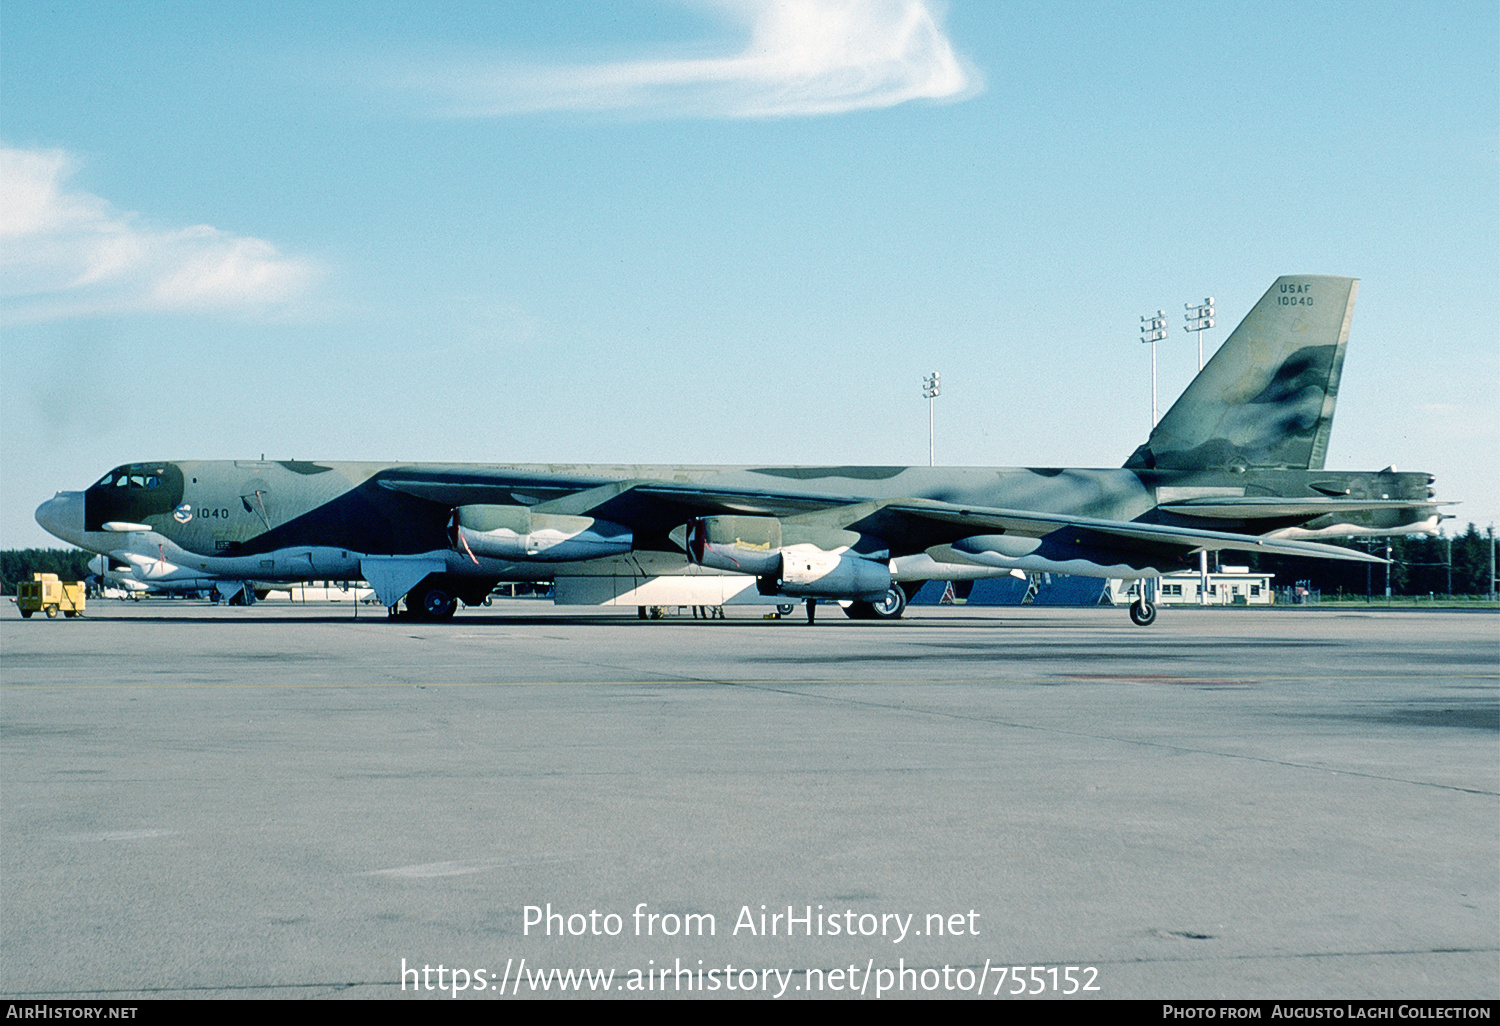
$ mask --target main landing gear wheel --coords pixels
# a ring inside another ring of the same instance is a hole
[[[907,605],[907,597],[900,585],[893,582],[885,597],[871,605],[873,616],[878,619],[897,619],[902,616]]]
[[[421,619],[430,620],[446,620],[453,616],[457,608],[457,599],[441,586],[432,586],[424,589],[416,589],[406,597],[408,609]]]
[[[1139,600],[1130,605],[1129,614],[1131,621],[1138,626],[1148,626],[1155,621],[1157,614],[1156,607],[1151,603]]]
[[[855,600],[843,609],[849,618],[858,620],[873,619],[897,619],[901,617],[907,604],[907,597],[903,589],[897,584],[893,583],[889,591],[881,600],[874,602]]]

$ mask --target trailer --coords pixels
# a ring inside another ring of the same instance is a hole
[[[43,612],[50,618],[55,618],[59,612],[70,618],[84,614],[85,596],[83,582],[61,582],[57,574],[33,573],[31,581],[18,582],[15,602],[22,618],[29,618],[36,612]]]

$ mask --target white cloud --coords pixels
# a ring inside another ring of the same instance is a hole
[[[0,147],[0,296],[8,320],[43,320],[121,311],[239,309],[282,305],[305,291],[319,271],[310,260],[284,256],[269,242],[201,225],[172,229],[147,225],[138,214],[118,211],[105,199],[66,187],[76,164],[65,151]]]
[[[742,51],[730,56],[569,65],[498,65],[454,68],[410,78],[404,83],[442,96],[444,114],[479,118],[548,110],[631,111],[653,116],[755,118],[825,115],[893,106],[913,99],[958,98],[978,90],[980,76],[956,54],[927,0],[725,0],[717,5],[750,32]]]

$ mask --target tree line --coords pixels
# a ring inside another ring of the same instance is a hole
[[[33,573],[56,573],[61,581],[82,581],[90,572],[87,565],[93,554],[86,551],[75,549],[48,549],[30,548],[17,550],[0,550],[0,594],[15,595],[17,582],[31,580]]]
[[[1388,570],[1392,596],[1468,596],[1485,595],[1490,591],[1491,543],[1489,536],[1470,523],[1462,535],[1379,538],[1318,539],[1324,542],[1386,558],[1387,543],[1390,547],[1391,566],[1225,552],[1220,555],[1223,562],[1236,563],[1242,554],[1252,570],[1274,573],[1276,586],[1287,586],[1303,580],[1326,596],[1346,595],[1382,597],[1385,591]]]

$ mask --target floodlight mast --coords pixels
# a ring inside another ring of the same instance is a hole
[[[1158,420],[1157,368],[1156,347],[1157,342],[1168,338],[1167,320],[1163,310],[1158,310],[1154,317],[1148,316],[1141,317],[1141,342],[1151,345],[1152,365],[1152,382],[1151,425],[1154,430]]]
[[[935,466],[934,401],[937,396],[941,394],[940,373],[934,370],[930,375],[923,378],[923,396],[929,400],[929,467]]]
[[[1488,593],[1489,600],[1494,602],[1497,596],[1496,559],[1496,542],[1495,527],[1492,523],[1488,529],[1490,556],[1490,579]]]
[[[1153,433],[1158,421],[1157,360],[1156,343],[1169,337],[1168,323],[1164,310],[1158,310],[1154,317],[1146,316],[1141,317],[1141,342],[1150,344],[1152,361],[1151,412],[1151,425]],[[1140,593],[1142,602],[1148,605],[1152,604],[1156,596],[1156,577],[1143,579]]]
[[[1203,346],[1203,331],[1215,325],[1214,317],[1215,311],[1213,297],[1208,297],[1200,304],[1185,303],[1185,331],[1197,333],[1198,349],[1198,371],[1202,371],[1204,363]],[[1199,552],[1199,564],[1200,574],[1199,591],[1200,605],[1207,605],[1209,582],[1207,549]]]
[[[1215,312],[1213,297],[1208,297],[1200,304],[1185,303],[1185,331],[1198,333],[1198,371],[1202,370],[1204,364],[1203,351],[1203,331],[1215,326],[1214,316]]]

